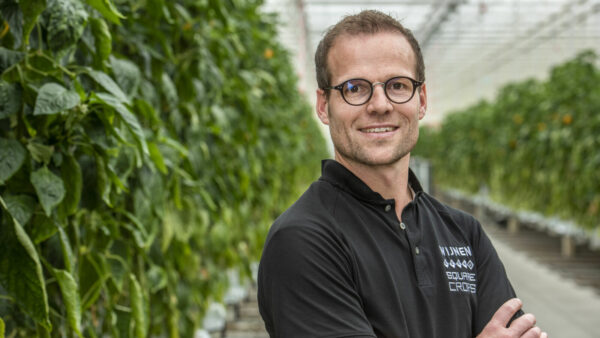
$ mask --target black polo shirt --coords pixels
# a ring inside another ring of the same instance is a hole
[[[259,309],[271,337],[408,337],[415,338],[450,337],[463,338],[476,336],[505,301],[515,296],[502,264],[480,225],[472,216],[443,204],[424,192],[411,170],[408,183],[416,193],[413,201],[402,210],[402,223],[397,218],[393,200],[386,200],[335,160],[324,160],[322,167],[322,176],[286,211],[273,224],[266,241],[259,269],[258,282]]]

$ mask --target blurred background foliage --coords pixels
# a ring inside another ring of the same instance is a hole
[[[474,194],[483,189],[489,192],[491,199],[519,210],[530,210],[575,221],[584,228],[600,227],[600,101],[598,57],[592,51],[586,51],[569,61],[553,68],[546,80],[529,80],[504,86],[493,101],[483,101],[462,111],[455,112],[447,116],[438,128],[422,127],[418,144],[413,154],[430,159],[435,169],[435,181],[438,186],[462,190]]]
[[[261,0],[0,0],[0,50],[0,327],[11,337],[83,336],[140,337],[153,336],[190,337],[200,325],[207,303],[221,298],[227,285],[226,269],[235,266],[249,277],[251,262],[258,259],[269,224],[318,174],[320,159],[327,156],[325,143],[313,118],[311,108],[298,92],[296,76],[286,52],[276,41],[276,18],[260,12]]]

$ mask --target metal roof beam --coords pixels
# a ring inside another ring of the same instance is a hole
[[[448,19],[451,13],[455,12],[458,6],[467,2],[464,0],[443,0],[436,2],[427,18],[424,22],[423,26],[418,29],[415,33],[416,37],[419,41],[422,51],[426,50],[430,41],[433,36]]]

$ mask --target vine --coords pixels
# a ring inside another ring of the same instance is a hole
[[[220,299],[227,285],[226,268],[237,266],[248,277],[250,263],[259,258],[269,224],[316,175],[325,147],[309,106],[295,87],[297,80],[286,51],[276,41],[276,17],[259,12],[261,1],[220,0],[120,0],[29,0],[1,0],[0,41],[0,331],[10,337],[83,336],[145,337],[150,336],[190,337],[200,325],[207,303]]]

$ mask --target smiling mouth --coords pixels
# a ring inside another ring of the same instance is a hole
[[[379,127],[375,128],[369,128],[359,129],[363,132],[366,133],[381,133],[390,132],[395,130],[399,128],[396,127]]]

